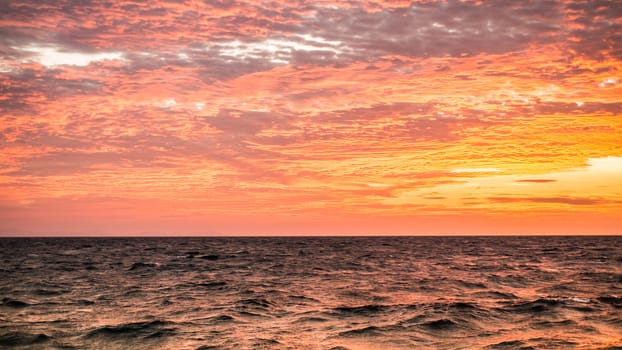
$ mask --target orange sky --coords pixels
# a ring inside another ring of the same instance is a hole
[[[498,2],[446,1],[249,2],[188,0],[140,2],[10,1],[0,7],[0,235],[148,235],[445,234],[622,234],[622,7],[615,1],[520,1],[508,6]]]

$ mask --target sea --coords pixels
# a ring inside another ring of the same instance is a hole
[[[0,238],[0,349],[323,349],[329,350],[408,349],[622,349],[622,236],[449,237],[244,237],[78,238]]]

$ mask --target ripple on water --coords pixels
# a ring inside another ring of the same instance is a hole
[[[174,349],[178,350],[215,349],[355,349],[466,348],[511,349],[568,348],[588,345],[592,349],[622,348],[621,283],[622,265],[613,258],[622,256],[622,237],[453,237],[237,238],[36,239],[28,240],[0,239],[0,254],[4,262],[0,270],[0,347],[20,347],[26,349],[70,348],[81,349]]]

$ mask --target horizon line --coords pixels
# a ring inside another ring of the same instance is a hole
[[[21,238],[398,238],[403,237],[407,238],[422,237],[622,237],[622,233],[577,234],[554,234],[531,234],[517,233],[515,234],[368,234],[352,235],[348,234],[344,235],[334,234],[316,234],[284,235],[280,234],[270,235],[241,235],[237,234],[217,235],[155,235],[151,234],[143,235],[58,235],[54,234],[46,235],[37,234],[27,235],[0,235],[0,239]]]

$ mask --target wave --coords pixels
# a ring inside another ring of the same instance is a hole
[[[236,320],[235,318],[229,315],[224,314],[222,315],[215,316],[210,318],[210,321],[217,323],[222,323],[231,322]]]
[[[510,341],[505,341],[495,344],[489,346],[486,348],[493,350],[502,350],[525,349],[529,349],[529,347],[524,347],[525,343],[519,340],[512,340]]]
[[[243,308],[255,308],[266,309],[270,308],[275,305],[274,303],[264,298],[251,298],[247,299],[243,299],[237,302],[237,306]]]
[[[355,306],[342,306],[334,308],[333,311],[337,314],[343,316],[368,316],[382,312],[387,310],[391,307],[386,305],[370,304],[371,305]]]
[[[31,306],[31,304],[20,300],[8,298],[6,297],[2,299],[2,304],[0,305],[12,308],[24,308],[30,306]]]
[[[621,297],[607,296],[602,296],[597,298],[597,300],[603,303],[608,304],[614,307],[615,308],[622,308],[622,299]]]
[[[532,301],[525,302],[513,304],[503,308],[498,309],[503,312],[518,313],[527,313],[531,314],[536,313],[543,313],[552,312],[556,310],[560,306],[564,305],[564,300],[554,299],[539,298],[539,299]]]
[[[142,339],[156,338],[175,335],[176,331],[175,328],[169,328],[165,326],[171,326],[171,323],[157,320],[153,321],[129,323],[113,326],[103,326],[90,331],[86,335],[87,338],[94,338],[98,337],[111,338],[144,338]]]
[[[156,268],[160,266],[158,263],[138,262],[134,262],[128,269],[128,271],[138,271],[151,270]]]
[[[206,288],[211,289],[224,289],[227,285],[227,283],[223,281],[211,281],[213,282],[208,282],[196,283],[195,286],[198,287]]]
[[[326,322],[329,320],[328,319],[320,317],[306,316],[296,319],[294,322],[299,323],[319,323]]]
[[[33,334],[24,332],[13,332],[0,335],[0,345],[5,346],[26,346],[46,343],[53,339],[49,336],[41,333],[37,334]]]
[[[359,329],[355,329],[347,331],[341,332],[340,331],[339,336],[346,337],[361,337],[361,336],[365,337],[378,336],[382,334],[382,329],[378,327],[374,326],[369,326]]]
[[[421,324],[421,326],[429,329],[442,331],[453,330],[459,328],[459,325],[455,322],[449,319],[443,318],[444,319],[440,319],[427,322]]]
[[[203,345],[198,347],[197,346],[196,350],[222,350],[229,349],[228,347],[217,345]]]

